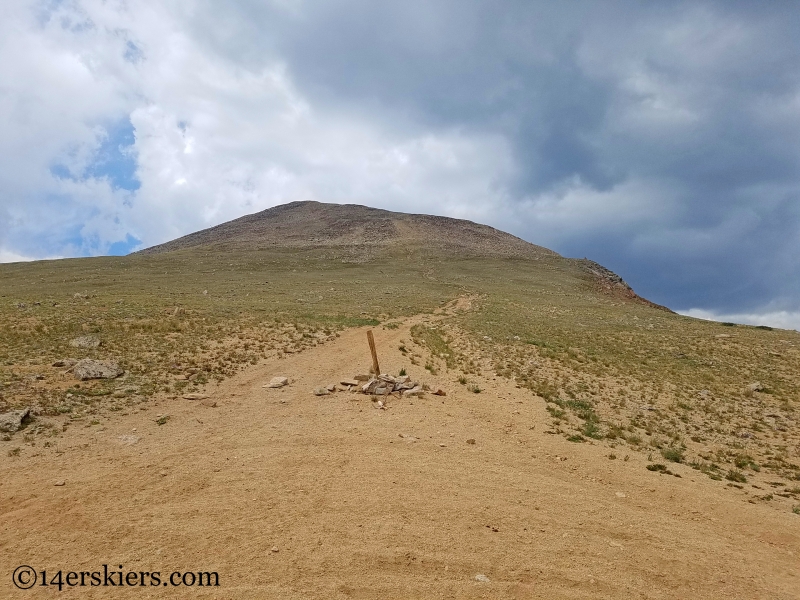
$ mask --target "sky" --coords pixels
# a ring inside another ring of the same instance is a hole
[[[394,210],[445,215],[487,223],[570,257],[588,257],[621,274],[639,294],[691,316],[800,329],[800,35],[800,4],[789,2],[591,2],[435,0],[372,1],[364,0],[196,0],[20,0],[5,4],[0,27],[0,262],[126,253],[279,204],[299,200],[362,204]]]

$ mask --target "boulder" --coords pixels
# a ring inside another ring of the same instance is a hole
[[[405,391],[403,393],[404,396],[422,396],[424,392],[423,387],[418,385],[413,388]]]
[[[343,380],[339,382],[341,385],[349,388],[352,387],[356,386],[360,383],[356,380]]]
[[[23,424],[30,416],[30,408],[20,409],[0,414],[0,432],[13,433],[21,429]]]
[[[764,391],[765,387],[762,383],[758,382],[754,382],[747,386],[747,389],[752,392],[759,392]]]
[[[277,389],[288,385],[289,381],[290,380],[286,377],[281,376],[277,376],[272,378],[268,384],[263,387],[273,388]]]
[[[124,372],[115,362],[109,361],[101,361],[90,359],[83,359],[76,364],[73,368],[73,372],[76,377],[81,380],[96,379],[112,379],[120,376]]]
[[[81,348],[98,348],[101,344],[101,340],[93,336],[80,336],[70,341],[70,345],[74,347]]]

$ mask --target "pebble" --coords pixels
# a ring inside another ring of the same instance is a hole
[[[275,553],[279,552],[279,550],[277,546],[273,546],[271,549],[271,552]]]
[[[491,579],[487,576],[483,574],[476,574],[474,578],[477,582],[485,583],[489,583]]]
[[[471,439],[467,439],[466,442],[467,444],[474,445],[476,444],[476,440],[473,438],[469,438]]]
[[[615,492],[616,497],[621,498],[625,498],[627,497],[625,493],[620,491],[616,491],[618,492]]]
[[[65,482],[64,480],[61,480],[54,482],[54,486],[65,486]]]

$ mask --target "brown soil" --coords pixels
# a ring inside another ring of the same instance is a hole
[[[29,598],[57,596],[53,587],[20,592],[11,585],[11,572],[22,563],[53,572],[102,570],[103,563],[129,571],[209,571],[219,572],[220,588],[73,588],[65,597],[293,598],[800,598],[800,516],[751,503],[684,465],[670,466],[681,478],[649,472],[638,453],[611,460],[600,445],[569,443],[559,435],[546,435],[549,419],[541,400],[501,378],[481,380],[482,393],[472,393],[457,382],[455,373],[432,376],[420,367],[410,367],[397,347],[411,344],[410,325],[429,317],[414,317],[395,330],[375,330],[383,371],[395,373],[404,366],[414,378],[448,390],[448,396],[390,400],[388,410],[376,410],[368,396],[343,392],[316,398],[310,390],[365,371],[370,363],[364,329],[346,330],[337,340],[248,369],[209,391],[216,408],[194,400],[163,400],[136,413],[115,418],[103,430],[88,426],[68,430],[53,447],[0,460],[0,597]],[[277,391],[261,387],[277,374],[292,378],[291,386]],[[157,425],[157,415],[168,415],[165,425]]]

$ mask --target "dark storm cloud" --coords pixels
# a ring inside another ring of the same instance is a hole
[[[50,253],[123,251],[138,239],[147,245],[275,204],[303,198],[361,202],[391,209],[425,211],[481,220],[571,256],[590,256],[622,274],[642,294],[677,309],[704,308],[721,314],[794,311],[800,324],[800,171],[798,163],[800,117],[800,5],[786,2],[598,2],[419,0],[397,2],[293,0],[117,4],[94,0],[47,4],[48,20],[33,18],[44,5],[18,3],[0,28],[9,40],[0,70],[11,91],[0,96],[0,210],[28,226],[0,232],[0,253],[41,255],[41,250],[75,229],[77,239],[55,243]],[[56,196],[69,223],[42,217]],[[103,123],[129,123],[121,139],[97,126]]]
[[[798,138],[800,119],[800,42],[797,37],[800,9],[794,3],[600,3],[456,2],[355,3],[298,4],[296,12],[263,12],[240,2],[255,32],[267,32],[265,49],[285,59],[301,91],[315,101],[346,111],[368,111],[400,128],[460,127],[465,130],[499,132],[511,142],[518,168],[514,178],[504,183],[514,198],[525,202],[576,181],[590,190],[609,191],[629,180],[648,182],[654,212],[670,207],[655,221],[632,220],[627,229],[580,228],[580,236],[573,235],[567,218],[554,240],[555,249],[571,255],[591,255],[625,274],[637,288],[654,299],[679,308],[698,307],[741,311],[762,306],[796,309],[800,306],[798,212]],[[252,44],[217,38],[224,52],[252,53]],[[518,222],[514,230],[536,243],[538,230]]]

